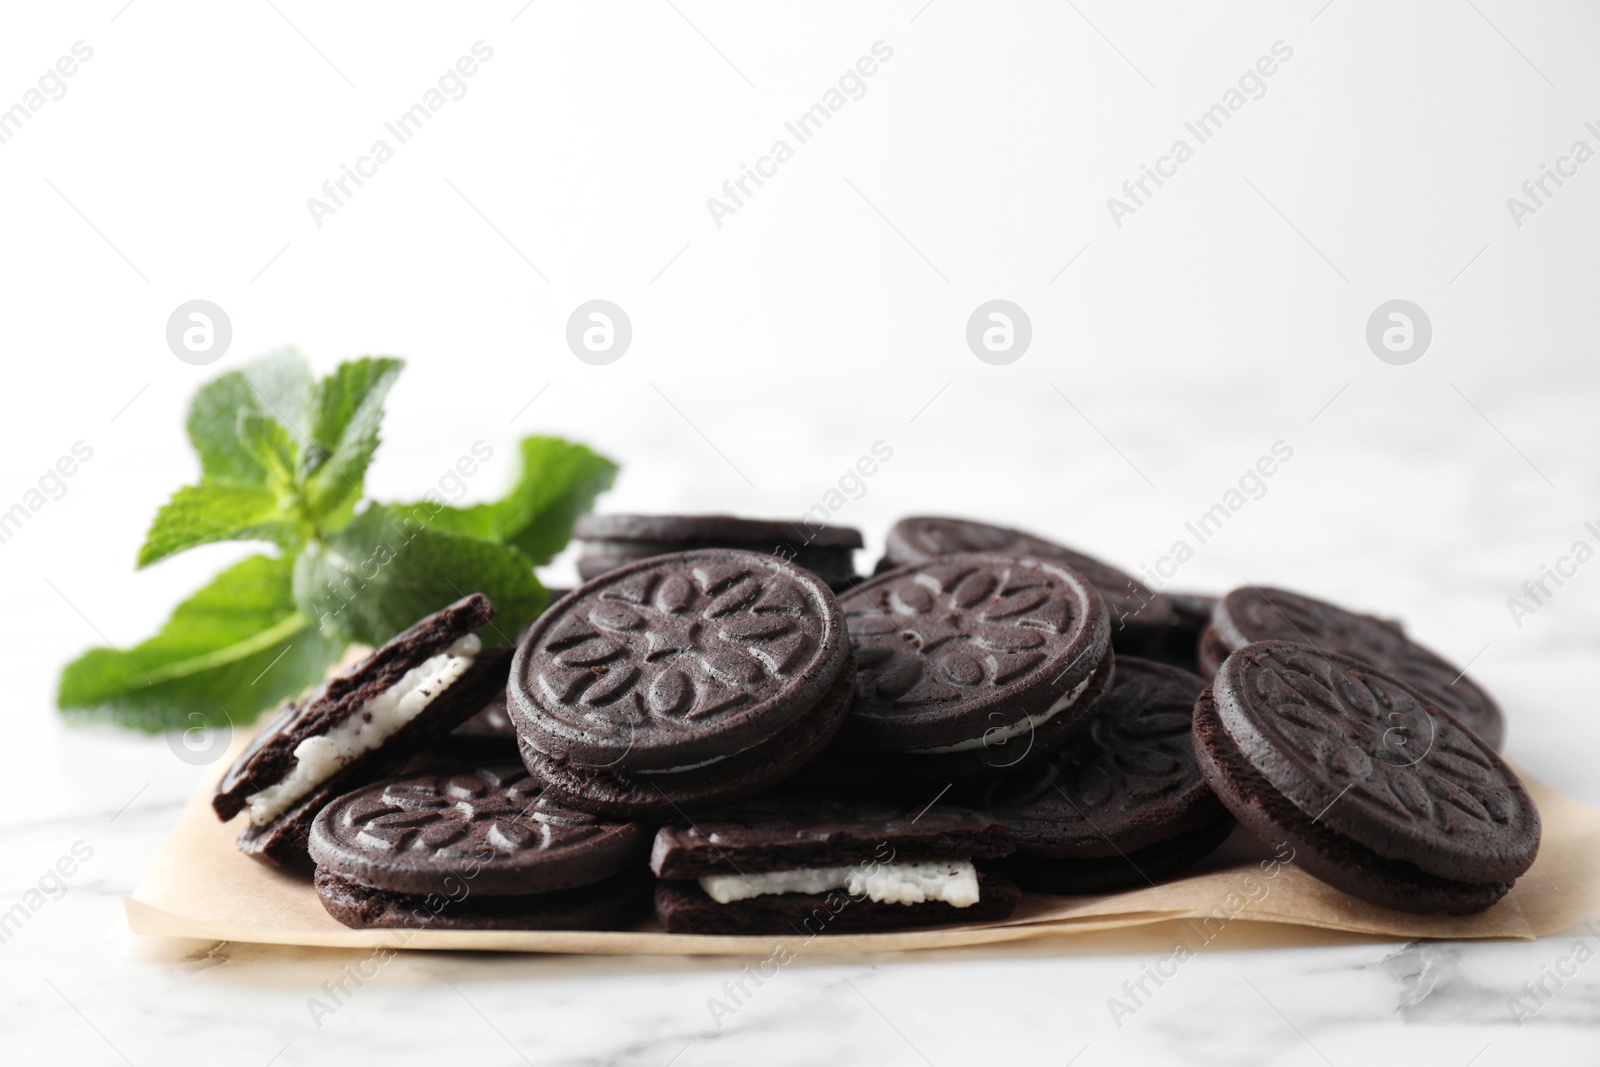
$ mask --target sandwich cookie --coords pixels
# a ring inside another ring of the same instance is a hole
[[[656,555],[713,548],[738,549],[782,557],[818,575],[835,591],[846,589],[856,578],[852,556],[863,544],[860,532],[853,528],[809,523],[805,521],[754,520],[722,515],[670,516],[588,514],[578,519],[573,534],[584,543],[576,566],[585,581],[626,563]]]
[[[935,557],[954,553],[979,552],[1042,559],[1062,563],[1084,576],[1100,592],[1109,612],[1112,641],[1119,654],[1148,655],[1168,639],[1168,632],[1180,622],[1168,599],[1122,571],[1088,555],[1022,531],[960,519],[916,515],[899,520],[887,534],[885,560],[896,566],[921,563]]]
[[[462,929],[608,929],[627,923],[648,909],[650,881],[643,867],[651,839],[648,829],[637,823],[609,823],[551,802],[521,765],[422,774],[376,783],[335,800],[320,811],[310,831],[309,850],[317,865],[314,883],[323,905],[340,923],[357,928],[388,927]]]
[[[608,571],[552,606],[536,621],[517,651],[508,688],[510,717],[516,728],[523,760],[535,777],[574,807],[610,817],[669,815],[749,797],[793,773],[829,741],[848,712],[855,674],[840,605],[818,575],[775,556],[709,549],[650,558]]]
[[[1308,643],[1324,651],[1344,655],[1363,661],[1405,682],[1466,725],[1498,751],[1504,746],[1505,722],[1501,708],[1458,667],[1408,638],[1396,621],[1351,612],[1332,604],[1280,589],[1251,587],[1230,591],[1214,609],[1210,635],[1202,640],[1202,667],[1214,672],[1226,654],[1252,642],[1275,640]]]
[[[224,822],[248,810],[248,822],[238,841],[241,852],[277,866],[304,862],[311,820],[328,800],[393,772],[411,756],[479,710],[503,686],[513,650],[510,644],[486,647],[477,631],[494,616],[494,606],[483,594],[472,594],[411,626],[344,673],[326,682],[298,701],[284,706],[262,729],[220,781],[212,799],[213,810]]]
[[[997,921],[1010,916],[1020,895],[1014,882],[987,867],[1013,849],[1002,826],[988,815],[957,807],[886,804],[854,804],[812,799],[755,800],[697,817],[694,823],[664,827],[656,836],[650,864],[657,877],[656,917],[668,933],[814,935],[924,925]]]
[[[859,673],[851,713],[832,744],[814,766],[818,776],[834,783],[939,786],[958,779],[995,776],[1047,755],[1077,733],[1111,674],[1110,626],[1104,601],[1085,577],[1057,562],[984,553],[938,556],[870,579],[840,599]]]
[[[980,807],[1004,823],[1018,850],[1002,867],[1025,889],[1054,893],[1097,893],[1149,885],[1205,858],[1227,838],[1235,821],[1208,787],[1195,762],[1191,737],[1193,704],[1207,684],[1199,676],[1166,665],[1130,657],[1118,657],[1111,686],[1095,704],[1085,736],[1052,754],[1043,764],[984,787]]]
[[[1522,783],[1484,740],[1407,683],[1350,657],[1322,652],[1309,645],[1272,641],[1248,645],[1226,657],[1213,683],[1196,703],[1194,732],[1196,761],[1211,788],[1244,826],[1265,841],[1291,845],[1296,865],[1327,884],[1370,903],[1414,913],[1469,914],[1491,907],[1534,862],[1540,838],[1540,816]]]

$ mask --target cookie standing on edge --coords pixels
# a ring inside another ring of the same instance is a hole
[[[662,516],[588,514],[577,520],[573,535],[584,543],[576,566],[585,581],[630,562],[657,555],[712,548],[726,548],[778,555],[820,576],[835,592],[847,588],[856,578],[852,556],[863,544],[860,532],[853,528],[810,523],[804,520],[787,521],[748,519],[723,515]]]
[[[1109,612],[1112,640],[1118,652],[1145,656],[1169,639],[1169,631],[1181,621],[1164,595],[1153,591],[1128,574],[1093,557],[1022,531],[967,520],[929,516],[915,516],[900,519],[887,534],[885,560],[896,567],[914,564],[951,553],[978,552],[1043,559],[1062,563],[1083,575],[1100,592]]]
[[[839,604],[819,576],[774,556],[712,549],[654,557],[604,573],[545,611],[518,647],[507,692],[524,762],[536,778],[575,807],[609,816],[670,815],[750,796],[790,775],[829,741],[848,711],[856,673]]]
[[[650,863],[658,878],[655,911],[668,933],[813,935],[943,923],[999,921],[1011,915],[1020,893],[1010,879],[985,868],[986,863],[1008,854],[1013,849],[1002,826],[987,814],[953,807],[847,803],[799,799],[753,801],[697,817],[692,825],[665,826],[656,836]]]
[[[1459,668],[1409,639],[1398,624],[1386,619],[1351,612],[1332,604],[1281,589],[1248,587],[1231,591],[1215,607],[1210,628],[1201,640],[1202,673],[1212,674],[1228,653],[1252,642],[1272,640],[1307,643],[1325,651],[1345,655],[1364,662],[1407,683],[1460,720],[1497,750],[1504,748],[1505,720],[1500,707]]]
[[[329,800],[393,771],[434,736],[448,731],[479,710],[503,684],[513,650],[509,643],[485,648],[477,631],[495,615],[490,599],[476,592],[412,625],[349,670],[279,711],[262,729],[221,780],[212,799],[213,811],[225,822],[248,808],[249,822],[239,839],[240,851],[276,866],[305,861],[307,836],[314,816]]]
[[[855,699],[842,729],[813,767],[822,779],[851,785],[947,783],[954,780],[997,776],[1030,760],[1039,760],[1075,734],[1112,673],[1108,614],[1099,593],[1081,575],[1056,562],[980,553],[936,557],[868,580],[840,599],[858,669]]]
[[[1238,820],[1263,840],[1291,844],[1295,863],[1327,884],[1366,901],[1407,912],[1469,914],[1491,907],[1533,863],[1541,837],[1538,811],[1519,779],[1486,743],[1405,683],[1346,656],[1322,653],[1309,645],[1273,641],[1253,644],[1229,655],[1195,709],[1195,756],[1209,784]]]
[[[317,864],[314,885],[327,911],[346,926],[463,929],[609,929],[632,920],[647,909],[650,882],[642,866],[651,840],[647,828],[637,823],[607,823],[551,802],[521,766],[511,765],[409,776],[377,783],[334,800],[318,814],[310,833],[309,850]]]
[[[1191,736],[1193,706],[1207,683],[1197,675],[1166,665],[1130,657],[1118,657],[1109,690],[1095,703],[1086,736],[1057,751],[1043,764],[993,783],[982,791],[982,808],[1004,823],[1019,851],[1001,866],[1025,889],[1055,893],[1095,893],[1145,886],[1201,860],[1224,842],[1235,821],[1208,787],[1195,762]]]

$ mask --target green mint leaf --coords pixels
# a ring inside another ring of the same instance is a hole
[[[207,726],[242,725],[320,679],[344,648],[296,611],[292,593],[292,560],[255,555],[227,569],[177,607],[158,635],[126,651],[104,648],[90,650],[63,670],[58,695],[59,707],[80,717],[104,719],[149,732]]]
[[[611,460],[585,446],[554,437],[530,436],[520,442],[521,469],[510,491],[500,501],[463,508],[443,507],[430,523],[436,529],[510,544],[526,554],[537,566],[546,563],[568,543],[575,520],[591,508],[596,497],[612,485],[619,467]]]
[[[265,473],[267,486],[281,495],[293,492],[299,451],[288,429],[275,418],[255,412],[241,411],[239,415],[238,435],[242,445]]]
[[[590,510],[597,496],[612,486],[619,467],[612,460],[585,447],[556,437],[525,437],[520,444],[522,464],[520,475],[511,492],[497,504],[499,528],[505,541],[521,550],[538,564],[544,564],[562,550],[570,539],[572,527],[578,516]]]
[[[282,509],[280,496],[270,488],[217,482],[204,482],[200,485],[181,487],[156,515],[138,555],[137,564],[139,568],[198,545],[229,540],[263,540],[273,542],[292,552],[307,539],[310,529]]]
[[[187,420],[188,435],[201,461],[203,479],[264,486],[268,473],[241,436],[241,413],[262,416],[280,422],[297,440],[306,421],[306,410],[312,388],[312,377],[303,359],[292,349],[283,349],[261,358],[202,387],[191,402]]]
[[[491,643],[513,640],[518,629],[544,609],[548,596],[533,572],[531,560],[515,548],[435,529],[430,520],[440,506],[426,503],[407,508],[372,506],[320,543],[308,546],[294,563],[294,593],[301,612],[316,621],[333,639],[378,645],[425,616],[472,592],[482,592],[494,603],[498,615],[485,627],[484,638]]]
[[[326,528],[343,522],[361,497],[365,473],[378,444],[384,399],[404,365],[399,359],[366,358],[345,362],[313,388],[310,403],[309,443],[301,453],[299,473],[307,506]]]

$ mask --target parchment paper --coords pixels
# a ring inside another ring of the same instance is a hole
[[[1543,839],[1537,863],[1502,901],[1480,916],[1414,916],[1361,902],[1320,883],[1290,863],[1273,863],[1273,853],[1241,832],[1194,874],[1157,886],[1107,895],[1071,897],[1025,894],[1014,916],[1006,922],[911,931],[805,937],[720,937],[665,934],[650,921],[628,931],[516,931],[352,930],[326,914],[308,881],[276,872],[240,854],[233,846],[244,817],[223,826],[209,809],[210,781],[190,800],[176,827],[126,905],[129,928],[136,934],[228,941],[331,947],[670,955],[744,954],[768,956],[776,951],[813,954],[926,949],[1021,940],[1179,920],[1190,948],[1199,948],[1232,922],[1285,924],[1402,938],[1530,938],[1555,933],[1600,913],[1600,811],[1563,796],[1524,776],[1543,819]],[[231,763],[231,755],[218,763],[218,774]]]

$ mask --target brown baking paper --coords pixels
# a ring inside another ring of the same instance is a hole
[[[626,931],[353,930],[326,914],[308,880],[274,871],[238,853],[234,843],[245,817],[222,825],[210,811],[210,781],[190,800],[176,827],[126,905],[129,928],[136,934],[241,942],[328,947],[670,955],[842,953],[928,949],[1023,940],[1188,919],[1189,939],[1206,943],[1232,922],[1272,923],[1402,938],[1530,938],[1556,933],[1600,912],[1600,812],[1523,777],[1544,820],[1539,860],[1504,899],[1482,914],[1463,917],[1411,915],[1364,903],[1319,882],[1240,832],[1196,873],[1156,886],[1106,895],[1068,897],[1027,893],[1007,922],[881,933],[783,937],[738,937],[665,934],[651,921]]]

